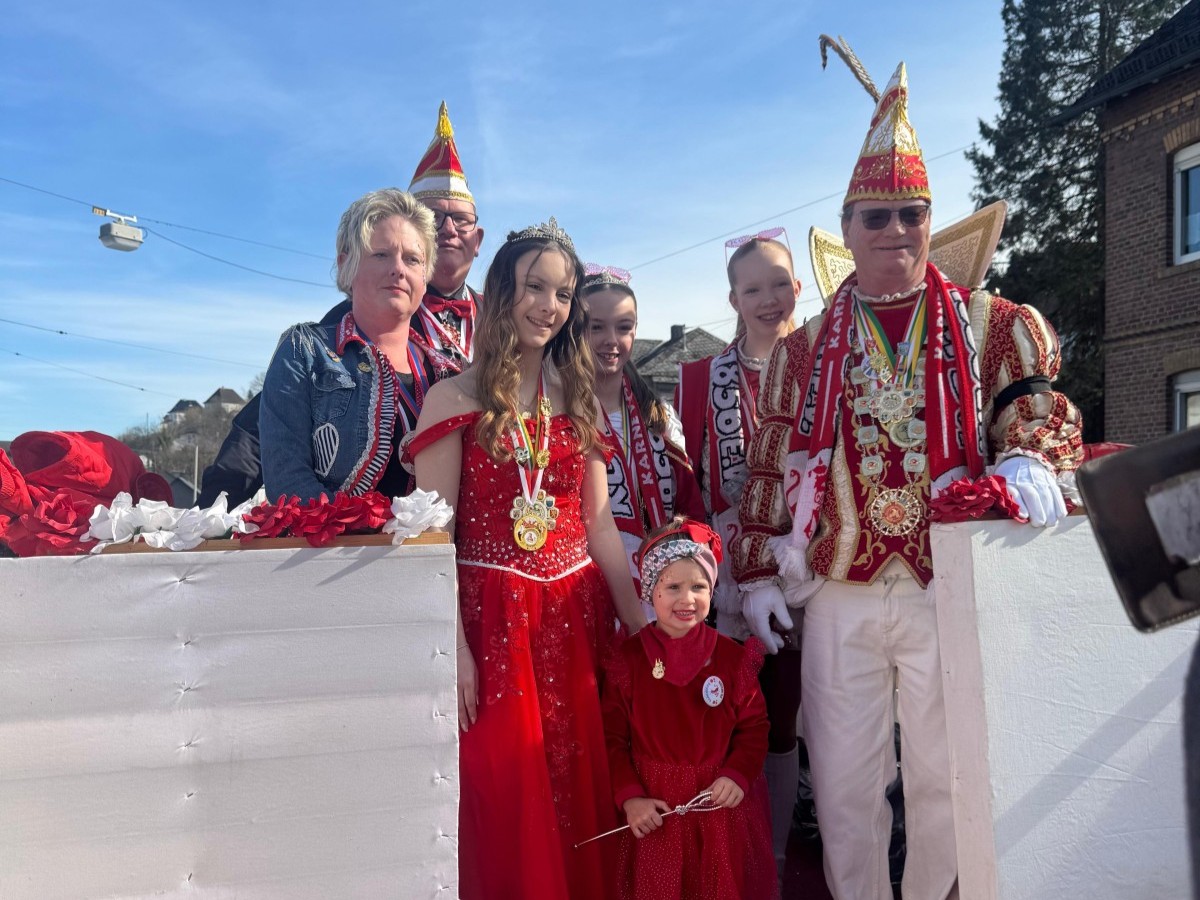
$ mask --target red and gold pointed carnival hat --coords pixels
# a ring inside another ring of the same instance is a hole
[[[861,150],[851,178],[844,205],[860,200],[886,200],[931,199],[928,177],[921,149],[915,132],[908,118],[908,88],[905,64],[901,61],[882,93],[878,91],[864,68],[842,37],[837,42],[822,34],[820,41],[823,68],[827,61],[827,48],[831,48],[843,59],[876,102],[869,132]]]
[[[474,198],[469,189],[456,145],[446,103],[441,101],[434,137],[418,165],[409,187],[409,192],[419,199],[458,199],[474,204]]]
[[[871,128],[854,169],[844,205],[859,200],[931,200],[928,176],[916,135],[907,117],[907,73],[902,62],[881,95],[843,37],[836,41],[821,34],[820,45],[823,67],[827,60],[827,49],[833,48],[876,102]],[[953,282],[974,289],[984,282],[1006,218],[1007,204],[999,200],[960,221],[932,233],[928,258]],[[817,286],[827,307],[841,284],[855,270],[855,260],[838,235],[813,227],[809,235],[810,253]]]

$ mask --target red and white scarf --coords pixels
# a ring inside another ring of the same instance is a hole
[[[986,463],[986,434],[980,419],[982,396],[978,354],[963,296],[931,263],[927,265],[925,284],[928,320],[925,373],[927,444],[932,499],[948,484],[962,475],[981,476]],[[808,366],[800,384],[807,384],[789,446],[789,468],[800,474],[791,535],[771,540],[782,573],[807,578],[805,555],[817,528],[843,409],[843,384],[854,354],[852,292],[858,281],[854,273],[842,285],[824,319],[809,353]]]
[[[739,362],[736,340],[713,358],[710,365],[707,427],[710,498],[713,514],[736,507],[748,476],[746,451],[756,430],[756,393],[749,384],[746,373]]]
[[[629,425],[628,446],[623,447],[619,436],[613,433],[606,413],[602,420],[604,437],[615,450],[608,467],[608,486],[611,509],[619,531],[641,538],[646,535],[646,522],[651,530],[666,524],[674,514],[675,487],[666,438],[649,430],[633,394],[632,387],[627,376],[623,376],[622,399]],[[680,458],[685,458],[682,451],[677,451]]]

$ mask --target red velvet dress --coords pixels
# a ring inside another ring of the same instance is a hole
[[[581,488],[585,464],[568,417],[561,415],[551,418],[550,461],[542,485],[561,511],[543,548],[532,553],[516,546],[510,510],[521,489],[516,462],[496,463],[476,442],[473,414],[437,424],[412,441],[410,456],[464,424],[462,469],[455,537],[460,606],[466,637],[479,672],[479,712],[476,724],[460,736],[460,896],[465,900],[605,900],[613,896],[614,842],[599,840],[576,851],[572,844],[617,826],[606,757],[598,687],[599,664],[614,635],[615,616],[605,579],[590,557],[581,515]]]
[[[632,797],[643,796],[663,800],[672,807],[685,804],[721,776],[731,777],[746,792],[743,801],[733,809],[670,815],[659,828],[640,840],[627,831],[620,836],[619,897],[635,900],[768,900],[779,896],[762,768],[767,750],[768,720],[757,677],[763,654],[762,645],[753,638],[744,647],[701,624],[676,641],[666,637],[653,625],[627,640],[613,655],[604,688],[603,711],[616,806]],[[713,679],[719,679],[723,697],[714,705]],[[653,676],[658,659],[664,660],[663,678]]]

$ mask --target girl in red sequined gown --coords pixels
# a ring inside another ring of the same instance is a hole
[[[680,519],[644,540],[639,555],[643,601],[652,601],[656,622],[624,642],[614,656],[604,687],[603,713],[616,803],[623,808],[630,830],[619,836],[621,900],[768,900],[779,897],[762,769],[767,750],[769,724],[757,677],[765,648],[755,637],[742,646],[705,624],[721,553],[720,539],[705,525]],[[684,812],[664,820],[661,814],[696,798],[702,792],[710,792],[714,810]]]
[[[574,850],[576,843],[615,826],[598,691],[601,658],[614,638],[614,611],[633,632],[645,624],[608,503],[604,460],[599,448],[589,352],[583,338],[584,315],[577,295],[583,269],[566,234],[551,223],[510,235],[489,269],[475,336],[475,362],[465,373],[430,390],[408,454],[415,462],[418,487],[439,492],[455,509],[454,534],[458,559],[459,599],[458,679],[461,777],[459,851],[460,896],[466,900],[602,900],[613,897],[613,844],[599,841]]]

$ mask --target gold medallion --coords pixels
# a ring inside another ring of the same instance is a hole
[[[902,488],[880,490],[871,503],[868,512],[872,524],[877,531],[885,536],[897,537],[911,534],[920,522],[922,507],[922,501],[910,491]]]
[[[546,542],[549,529],[546,520],[532,513],[526,512],[515,519],[513,530],[514,540],[521,549],[532,552],[541,549]]]
[[[656,660],[652,670],[652,676],[656,679],[660,680],[665,677],[665,667],[661,658],[656,659]]]

